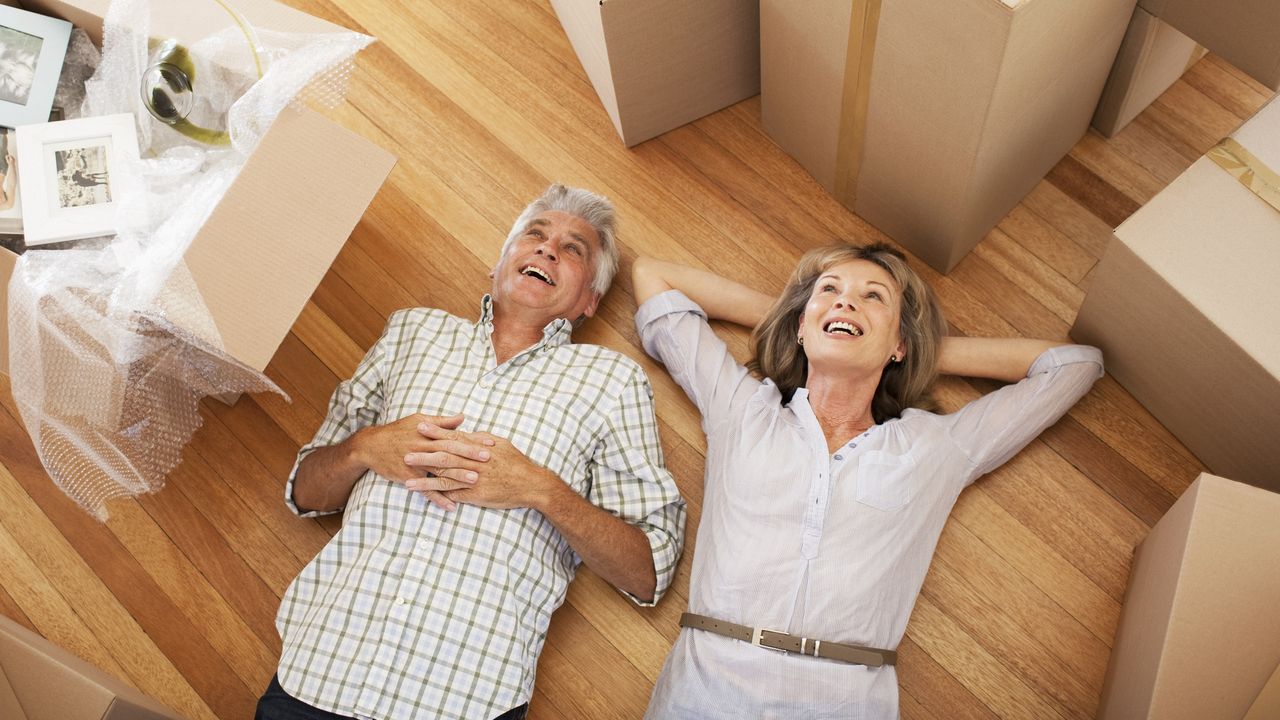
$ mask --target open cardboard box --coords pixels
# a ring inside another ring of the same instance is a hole
[[[588,76],[625,145],[630,147],[760,92],[759,8],[756,0],[550,0]]]
[[[1268,684],[1280,661],[1280,525],[1280,495],[1204,473],[1184,493],[1135,551],[1128,587],[1100,702],[1099,720],[1237,720],[1241,718],[1275,718],[1280,681]]]
[[[1280,492],[1280,333],[1280,207],[1274,207],[1205,155],[1116,229],[1070,333],[1076,340],[1102,348],[1109,372],[1213,472]],[[1280,101],[1272,101],[1231,136],[1258,159],[1258,165],[1280,170]]]
[[[285,110],[277,119],[195,238],[184,260],[212,317],[225,352],[253,369],[264,369],[394,165],[394,157],[371,142],[312,111]],[[153,1],[151,36],[191,43],[231,22],[215,2]],[[270,0],[237,0],[236,7],[255,27],[286,32],[312,33],[337,32],[340,28]],[[102,20],[110,0],[22,0],[24,9],[65,18],[101,42]],[[8,282],[18,257],[0,248],[0,370],[8,372]]]
[[[1085,134],[1134,7],[1134,0],[902,0],[760,0],[762,124],[772,138],[838,200],[939,271],[949,272]]]
[[[7,617],[0,616],[0,720],[180,720],[180,716],[148,696],[32,632]]]

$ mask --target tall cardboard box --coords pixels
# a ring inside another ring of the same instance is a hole
[[[287,110],[279,116],[191,244],[184,259],[216,327],[224,351],[257,371],[264,369],[395,163],[393,155],[314,112]],[[230,24],[230,18],[214,2],[153,2],[151,36],[177,39],[186,45]],[[288,32],[335,32],[341,28],[269,0],[239,0],[234,5],[257,28]],[[102,19],[111,0],[22,0],[26,9],[67,19],[101,42]],[[8,371],[8,284],[17,256],[0,248],[0,370]]]
[[[1280,503],[1280,495],[1204,473],[1185,492],[1135,551],[1128,587],[1100,703],[1099,720],[1239,720],[1255,704],[1280,660]]]
[[[4,720],[182,720],[180,716],[155,700],[30,631],[6,617],[0,615],[0,717]]]
[[[758,93],[759,89],[759,8],[756,0],[552,0],[552,5],[572,45],[624,144],[630,147]]]
[[[1132,0],[891,0],[760,0],[762,124],[775,141],[845,205],[941,272],[949,271],[1070,149],[1087,129],[1135,4]]]
[[[1280,490],[1280,270],[1280,185],[1272,171],[1269,203],[1265,180],[1252,190],[1212,159],[1234,164],[1221,149],[1201,158],[1116,229],[1071,331],[1073,339],[1103,348],[1110,373],[1214,472],[1273,490]],[[1258,177],[1280,167],[1280,102],[1272,101],[1231,136],[1242,148],[1231,155],[1250,154]]]
[[[1263,84],[1274,89],[1280,89],[1280,4],[1273,0],[1155,0],[1139,0],[1140,8],[1175,28]]]
[[[1177,80],[1203,53],[1203,46],[1270,88],[1280,90],[1280,4],[1274,0],[1140,0],[1100,103],[1093,125],[1108,138],[1118,132]]]
[[[1186,71],[1206,54],[1206,49],[1184,34],[1139,7],[1135,10],[1093,118],[1092,126],[1106,137],[1112,137],[1126,126],[1180,78]]]

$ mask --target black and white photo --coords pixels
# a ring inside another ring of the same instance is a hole
[[[16,132],[19,149],[17,156],[21,194],[21,220],[27,247],[115,234],[116,209],[126,184],[120,181],[129,176],[131,162],[139,157],[134,115],[125,113],[22,126]]]
[[[66,21],[0,4],[0,127],[15,127],[26,124],[43,122],[49,117],[71,32],[72,25]]]

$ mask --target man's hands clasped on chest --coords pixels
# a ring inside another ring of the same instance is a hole
[[[380,476],[423,494],[431,503],[452,511],[458,502],[493,508],[538,507],[545,494],[564,484],[554,474],[534,463],[507,440],[487,433],[469,433],[457,430],[464,420],[462,415],[447,417],[414,414],[394,422],[362,430],[357,450],[364,464]]]

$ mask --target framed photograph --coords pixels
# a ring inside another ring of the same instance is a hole
[[[53,106],[54,97],[72,27],[70,22],[6,6],[0,4],[0,126],[12,128],[27,124],[45,122]]]
[[[137,160],[138,152],[134,115],[127,113],[18,127],[16,134],[20,151],[17,155],[24,236],[28,247],[64,241],[115,234],[115,217],[121,192],[126,192],[131,184],[129,160]]]
[[[0,128],[0,234],[21,234],[23,230],[21,216],[18,179],[16,133],[13,129]]]

